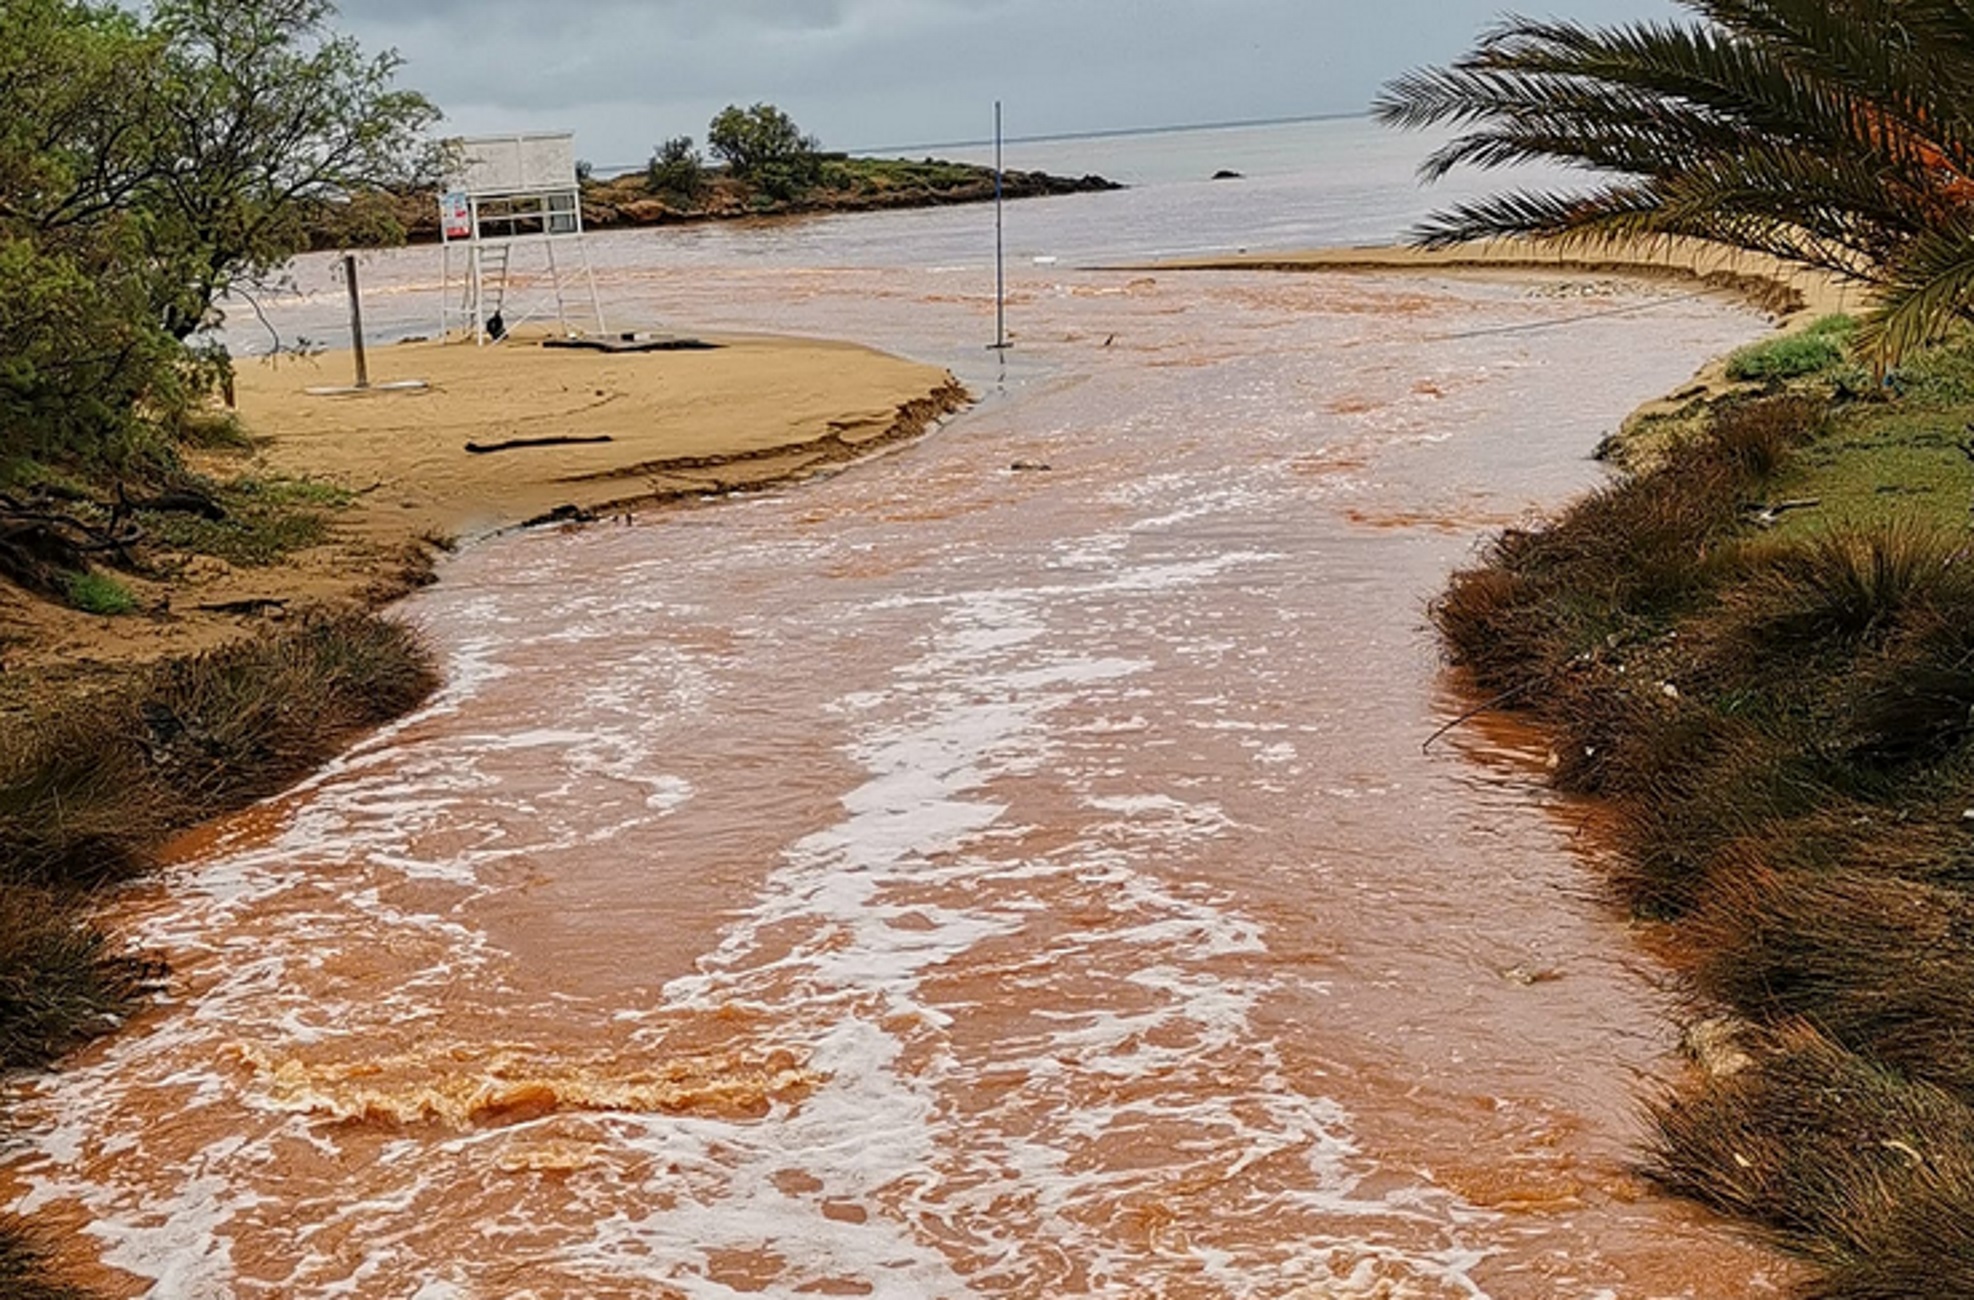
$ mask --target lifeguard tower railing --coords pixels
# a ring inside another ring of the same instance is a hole
[[[574,333],[564,263],[575,262],[586,286],[590,318],[598,335],[606,331],[592,267],[585,247],[580,189],[571,134],[547,132],[465,138],[451,142],[458,160],[440,199],[442,246],[442,338],[471,337],[477,345],[497,341],[518,326],[545,317],[551,312],[564,334]],[[531,269],[520,264],[538,255],[541,263]],[[544,272],[547,293],[528,293],[539,286]]]

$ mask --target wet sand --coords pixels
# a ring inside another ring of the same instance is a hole
[[[373,354],[371,391],[325,395],[310,390],[337,384],[352,368],[347,354],[327,354],[311,362],[245,362],[238,381],[239,411],[254,435],[272,439],[263,457],[273,473],[334,483],[362,494],[350,526],[360,532],[393,536],[427,530],[470,536],[496,531],[566,505],[597,513],[681,497],[729,492],[806,476],[916,432],[967,399],[947,372],[849,344],[759,337],[715,337],[702,349],[617,354],[542,347],[539,340],[516,339],[488,348],[413,342]],[[467,449],[549,438],[585,440],[477,454]],[[385,384],[424,380],[423,389],[391,390]]]
[[[1266,252],[1168,260],[1124,269],[1320,272],[1455,276],[1466,279],[1523,284],[1549,277],[1608,276],[1635,280],[1684,282],[1748,301],[1776,316],[1780,326],[1833,313],[1858,311],[1864,304],[1863,288],[1824,272],[1805,270],[1769,257],[1694,240],[1676,239],[1612,246],[1554,247],[1523,240],[1486,241],[1441,250],[1395,245],[1326,248],[1292,252]]]

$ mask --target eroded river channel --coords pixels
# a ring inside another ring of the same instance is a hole
[[[469,547],[404,611],[441,649],[448,686],[432,707],[367,742],[302,788],[195,837],[164,881],[127,896],[116,919],[174,965],[169,1000],[24,1103],[39,1132],[7,1167],[12,1200],[75,1228],[75,1253],[112,1294],[176,1297],[1414,1297],[1723,1297],[1780,1293],[1782,1266],[1633,1176],[1642,1096],[1672,1066],[1663,978],[1571,844],[1586,814],[1541,792],[1542,741],[1496,724],[1421,743],[1471,703],[1439,664],[1424,605],[1482,537],[1596,482],[1588,451],[1628,411],[1760,328],[1748,313],[1671,290],[1253,274],[1143,275],[1025,261],[1016,280],[1017,350],[1005,365],[981,349],[993,313],[977,267],[899,266],[788,249],[753,259],[746,235],[698,235],[676,256],[632,235],[598,240],[600,278],[614,314],[858,338],[953,366],[985,400],[925,440],[826,480],[575,531],[521,534]],[[411,251],[372,264],[381,292],[426,310],[432,256]],[[825,235],[878,248],[882,229]]]

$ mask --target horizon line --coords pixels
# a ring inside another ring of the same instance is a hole
[[[1353,112],[1338,112],[1110,129],[1073,131],[1005,137],[1003,143],[1048,143],[1116,137],[1131,137],[1197,131],[1219,130],[1355,119],[1371,116],[1367,109]],[[848,148],[844,152],[852,154],[900,153],[934,149],[973,148],[994,144],[992,137],[973,139]]]
[[[1087,130],[1005,137],[1004,144],[1050,143],[1111,138],[1126,138],[1199,131],[1208,131],[1361,119],[1371,117],[1369,109],[1355,112],[1338,112],[1099,130]],[[981,139],[849,148],[834,152],[855,156],[914,153],[926,150],[978,148],[992,145],[994,141],[990,138]],[[613,176],[626,175],[645,168],[646,162],[627,165],[599,165],[594,170]]]

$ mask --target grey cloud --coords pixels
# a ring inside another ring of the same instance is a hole
[[[408,58],[404,80],[435,98],[460,131],[564,127],[578,130],[580,151],[602,162],[634,163],[666,135],[702,132],[707,118],[726,103],[777,102],[836,148],[981,136],[992,99],[1004,97],[1021,132],[1038,133],[1361,110],[1382,81],[1412,65],[1449,58],[1500,12],[1501,0],[1049,0],[564,0],[560,5],[533,0],[345,0],[342,23],[368,46],[396,46]],[[1541,9],[1594,22],[1667,16],[1670,0],[1548,0]]]

